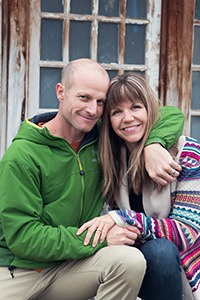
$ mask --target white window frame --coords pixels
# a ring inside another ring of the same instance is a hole
[[[93,15],[81,15],[69,14],[70,4],[70,0],[63,0],[64,6],[64,13],[48,13],[40,12],[40,0],[32,0],[30,3],[30,36],[29,59],[28,99],[26,109],[26,117],[29,117],[35,114],[53,110],[55,111],[55,109],[40,109],[39,106],[40,71],[40,67],[55,67],[62,68],[69,60],[69,30],[70,20],[79,20],[92,21],[91,59],[97,59],[97,45],[98,21],[108,19],[110,23],[115,23],[120,21],[120,17],[112,17],[98,16],[97,11],[99,0],[93,0]],[[125,23],[138,24],[147,24],[146,44],[145,63],[144,65],[125,65],[123,62],[123,57],[119,56],[119,64],[101,64],[108,70],[119,70],[119,72],[123,72],[123,70],[128,70],[145,71],[148,80],[156,95],[158,94],[159,66],[160,44],[161,5],[163,1],[149,0],[147,16],[148,20],[136,19],[127,19]],[[46,18],[59,19],[65,19],[65,33],[63,53],[63,62],[49,61],[40,61],[40,17]]]

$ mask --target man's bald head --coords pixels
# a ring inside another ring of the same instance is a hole
[[[68,63],[63,69],[61,78],[61,82],[66,89],[70,89],[73,82],[73,78],[74,74],[78,73],[82,71],[86,72],[99,72],[103,74],[101,75],[108,78],[108,75],[105,69],[96,61],[91,59],[86,58],[82,58],[80,59],[74,60]]]

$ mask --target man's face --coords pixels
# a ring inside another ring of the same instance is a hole
[[[67,126],[73,130],[85,133],[90,131],[98,121],[102,115],[106,98],[106,94],[108,89],[109,83],[109,78],[102,73],[96,70],[87,70],[81,69],[80,72],[76,72],[73,76],[71,88],[67,90],[62,86],[64,90],[64,100],[61,102],[60,107],[63,117]]]

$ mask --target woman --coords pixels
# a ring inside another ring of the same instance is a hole
[[[140,237],[135,244],[141,249],[153,241],[171,241],[179,251],[182,266],[191,288],[192,294],[188,291],[188,299],[200,299],[200,173],[200,144],[192,138],[181,136],[176,144],[169,151],[172,156],[181,166],[182,170],[175,181],[162,188],[154,183],[145,170],[144,159],[144,148],[150,131],[157,120],[159,113],[159,104],[146,81],[141,77],[133,73],[127,73],[113,79],[109,89],[102,123],[100,149],[100,156],[104,173],[104,182],[103,191],[108,203],[112,210],[106,215],[86,223],[82,227],[79,233],[90,227],[86,239],[86,244],[95,230],[97,230],[93,241],[94,245],[98,239],[102,242],[110,228],[116,224],[122,226],[135,225],[140,231]],[[141,295],[146,299],[172,299],[167,296],[168,290],[163,291],[162,296],[156,296],[157,291],[150,291],[151,295],[141,288]],[[170,291],[172,282],[168,281],[166,285]],[[183,299],[179,293],[174,299]],[[180,279],[176,273],[175,282]],[[172,174],[176,172],[172,169]]]

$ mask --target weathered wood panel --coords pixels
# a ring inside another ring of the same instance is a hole
[[[191,93],[192,89],[191,76],[192,54],[193,36],[193,26],[194,4],[194,0],[176,0],[178,1],[170,0],[163,0],[162,15],[161,48],[160,75],[160,98],[164,105],[174,105],[179,107],[185,114],[186,119],[185,126],[185,132],[189,132],[190,113],[191,101]]]
[[[0,0],[0,62],[2,62],[2,0]],[[2,83],[1,85],[2,79],[2,63],[0,63],[0,124],[2,124],[2,107],[1,103],[2,95]],[[2,143],[2,129],[0,125],[0,146]]]
[[[3,44],[5,48],[3,48],[3,66],[5,66],[5,73],[3,74],[4,84],[4,92],[2,102],[3,102],[2,109],[2,115],[4,115],[5,127],[4,133],[5,141],[5,148],[10,144],[13,137],[16,133],[20,125],[23,116],[24,106],[26,102],[26,60],[27,48],[28,4],[28,0],[11,0],[9,1],[3,1]]]
[[[2,71],[1,76],[1,104],[0,102],[1,110],[1,132],[0,130],[1,138],[1,143],[0,147],[1,153],[1,157],[6,147],[6,130],[7,126],[6,122],[7,116],[6,114],[7,110],[6,111],[7,103],[7,71],[8,51],[8,47],[7,43],[8,37],[8,4],[7,2],[3,0],[2,3],[2,47],[1,70]]]

